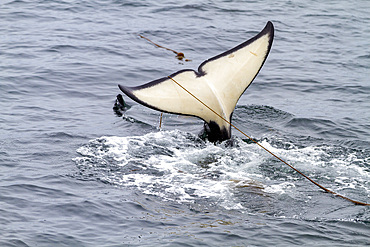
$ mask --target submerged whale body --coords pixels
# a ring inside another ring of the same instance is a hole
[[[226,140],[231,138],[231,126],[224,119],[231,122],[232,114],[239,99],[257,75],[264,63],[268,55],[271,48],[274,35],[274,28],[272,23],[268,22],[262,31],[254,37],[235,47],[225,52],[203,62],[199,67],[197,71],[187,69],[178,71],[168,77],[164,77],[136,87],[126,87],[119,84],[119,88],[128,96],[139,103],[156,110],[163,112],[185,115],[189,115],[198,117],[204,120],[205,124],[204,130],[209,141],[213,142]],[[195,98],[196,97],[209,107],[216,112],[219,116],[206,107]],[[190,91],[194,96],[190,95]]]

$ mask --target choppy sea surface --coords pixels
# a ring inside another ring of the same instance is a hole
[[[201,62],[243,42],[259,32],[269,20],[275,24],[275,38],[271,52],[258,76],[241,98],[233,115],[233,123],[270,150],[318,182],[332,190],[358,201],[370,202],[370,4],[368,0],[331,1],[140,1],[98,0],[92,1],[2,0],[0,7],[0,246],[370,246],[370,207],[358,206],[323,192],[233,129],[233,146],[226,142],[217,145],[201,140],[198,135],[202,128],[202,121],[195,118],[165,114],[159,130],[159,113],[136,103],[124,96],[128,106],[122,110],[114,108],[116,95],[120,93],[117,84],[136,86],[184,69],[196,69]],[[172,52],[157,47],[141,38],[140,34],[161,45],[183,53],[189,61],[179,61]]]

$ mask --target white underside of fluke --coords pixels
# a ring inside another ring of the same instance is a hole
[[[208,109],[191,95],[173,81],[174,80],[180,84],[208,106],[224,118],[229,121],[232,113],[240,97],[256,76],[263,64],[269,52],[272,43],[274,30],[271,22],[268,22],[265,28],[258,35],[238,46],[215,57],[207,60],[200,65],[197,72],[193,70],[183,70],[171,75],[172,81],[168,76],[137,87],[126,87],[119,85],[120,89],[130,97],[140,103],[157,110],[172,113],[196,116],[208,123],[213,122],[222,128],[230,129],[228,124],[218,116]]]

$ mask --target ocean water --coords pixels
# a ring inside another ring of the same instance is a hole
[[[271,52],[258,76],[241,98],[233,115],[233,123],[267,148],[324,186],[354,200],[370,203],[370,1],[333,1],[151,1],[96,0],[92,1],[2,0],[0,7],[0,246],[366,246],[370,245],[370,207],[358,206],[323,192],[233,129],[233,145],[204,142],[198,136],[204,123],[196,118],[164,114],[162,126],[159,130],[159,113],[138,104],[124,96],[128,106],[122,110],[114,108],[116,95],[120,93],[117,84],[137,86],[183,69],[196,69],[201,62],[241,43],[259,32],[270,19],[275,25],[275,37]],[[172,52],[157,47],[141,38],[140,34],[161,45],[183,53],[189,61],[179,61]]]

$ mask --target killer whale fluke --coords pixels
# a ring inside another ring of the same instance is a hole
[[[128,96],[132,99],[146,106],[159,111],[178,114],[195,116],[204,120],[206,124],[206,130],[209,141],[222,141],[231,137],[231,126],[200,103],[170,79],[171,78],[178,82],[185,88],[192,93],[224,118],[231,122],[231,117],[235,107],[240,97],[249,86],[257,75],[264,63],[271,48],[274,35],[274,28],[272,23],[268,22],[263,30],[257,35],[243,43],[231,49],[205,61],[198,67],[198,71],[188,69],[179,71],[170,75],[169,77],[164,77],[136,87],[126,87],[119,84],[119,88]]]

